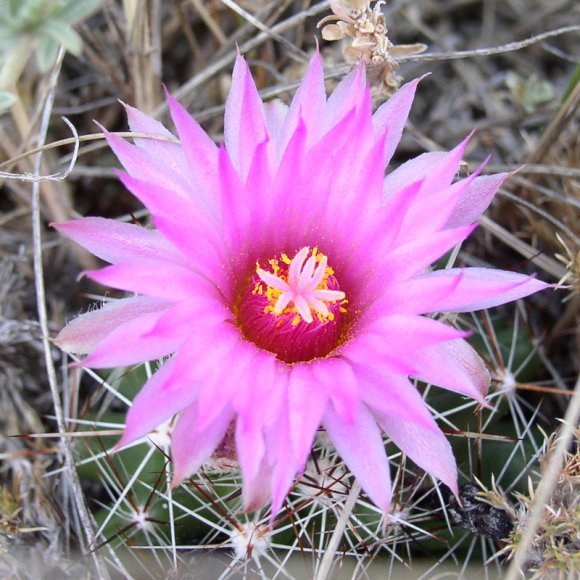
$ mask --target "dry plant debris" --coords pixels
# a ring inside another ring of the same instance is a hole
[[[530,549],[527,553],[525,567],[534,579],[548,578],[565,579],[576,577],[580,572],[580,429],[576,429],[572,447],[566,454],[560,468],[556,484],[551,491],[548,502],[545,504],[540,524],[536,530]],[[480,504],[487,505],[510,520],[510,532],[501,538],[505,546],[492,557],[507,557],[508,562],[517,553],[522,536],[527,525],[530,508],[534,501],[537,487],[529,479],[527,493],[515,493],[512,501],[492,482],[491,489],[486,489],[482,484],[477,494]],[[556,444],[558,436],[555,432],[544,441],[544,451],[539,461],[543,473]]]
[[[335,16],[327,16],[320,21],[317,26],[321,28],[322,39],[329,41],[348,40],[343,49],[343,53],[347,62],[355,63],[361,60],[365,63],[371,84],[376,85],[387,95],[394,93],[400,85],[402,78],[395,73],[400,68],[397,59],[402,56],[419,54],[427,50],[427,46],[420,43],[409,45],[395,45],[389,40],[385,16],[382,9],[385,2],[381,0],[373,3],[365,0],[330,0],[330,7]]]

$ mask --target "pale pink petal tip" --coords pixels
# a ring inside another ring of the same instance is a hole
[[[375,418],[365,406],[360,406],[355,421],[350,425],[345,424],[332,409],[328,408],[324,418],[323,423],[331,440],[348,467],[360,482],[363,489],[375,504],[386,513],[389,509],[392,494],[390,482],[389,464],[380,432]]]
[[[502,174],[479,176],[474,180],[455,205],[452,215],[450,216],[446,227],[451,228],[472,223],[488,208],[499,188],[512,173],[500,173]]]
[[[472,267],[474,268],[440,270],[433,272],[429,275],[431,280],[444,279],[448,277],[461,276],[458,285],[448,296],[437,303],[437,307],[440,311],[459,312],[466,312],[490,308],[520,299],[550,287],[547,283],[539,280],[534,276],[528,276],[517,273],[489,268]]]
[[[397,446],[415,463],[425,471],[445,484],[457,495],[458,491],[457,474],[457,468],[452,449],[445,435],[440,431],[427,430],[416,424],[407,422],[388,416],[379,416],[379,422],[382,428]]]
[[[180,415],[173,431],[171,449],[174,472],[172,486],[176,487],[185,479],[193,474],[206,462],[223,439],[233,418],[233,413],[230,411],[224,412],[202,431],[197,428],[198,416],[197,404],[190,404]]]
[[[398,91],[382,105],[379,107],[373,116],[373,128],[376,137],[382,136],[386,137],[384,153],[384,162],[386,167],[391,159],[401,138],[413,101],[418,84],[427,74],[421,77],[413,80],[400,87]]]
[[[161,311],[165,306],[154,300],[144,297],[133,297],[109,302],[96,309],[90,311],[75,318],[64,327],[55,339],[55,343],[66,352],[81,354],[86,354],[94,350],[100,342],[110,335],[122,324],[136,319],[143,315]],[[82,366],[82,362],[74,364],[77,366]]]

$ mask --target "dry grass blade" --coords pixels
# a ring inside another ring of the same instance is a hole
[[[565,268],[555,260],[543,254],[533,247],[523,241],[515,235],[496,223],[490,218],[486,216],[481,216],[480,221],[483,227],[490,232],[496,237],[537,266],[555,278],[560,280],[565,274]]]

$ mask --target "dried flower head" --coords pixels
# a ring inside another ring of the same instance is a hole
[[[144,386],[129,410],[121,446],[138,440],[179,412],[171,437],[175,485],[191,475],[221,446],[227,449],[232,438],[242,474],[244,505],[250,511],[272,501],[272,514],[277,514],[296,477],[304,468],[320,425],[375,505],[387,511],[391,500],[389,464],[384,447],[384,432],[416,463],[457,492],[457,472],[452,450],[409,376],[464,394],[482,403],[491,379],[482,361],[464,339],[468,334],[426,315],[441,311],[462,312],[485,308],[520,298],[547,287],[533,277],[487,268],[462,268],[431,271],[429,266],[471,234],[477,216],[484,211],[507,174],[470,177],[454,182],[468,139],[449,152],[426,153],[383,176],[402,133],[418,81],[409,82],[372,115],[371,98],[362,65],[348,75],[327,100],[321,58],[316,54],[290,107],[277,102],[262,104],[244,58],[237,57],[225,113],[225,145],[219,148],[173,98],[167,97],[180,142],[162,125],[136,109],[126,107],[132,131],[160,138],[137,138],[134,146],[112,134],[107,140],[127,171],[119,176],[128,189],[150,209],[156,230],[93,216],[56,225],[57,229],[112,265],[86,274],[96,282],[134,294],[74,319],[56,338],[65,351],[89,354],[80,364],[101,369],[171,356]]]
[[[576,295],[580,294],[580,246],[573,250],[567,242],[556,232],[556,238],[564,250],[565,254],[555,254],[556,259],[565,265],[566,272],[562,278],[558,281],[558,287],[566,287],[572,291],[567,298],[563,301],[567,301]]]
[[[404,55],[421,53],[427,48],[424,44],[404,45],[395,45],[389,40],[385,17],[381,10],[384,0],[378,0],[371,9],[372,1],[362,0],[330,0],[330,6],[335,16],[327,16],[320,21],[317,26],[322,26],[322,37],[329,41],[351,39],[344,49],[345,58],[350,62],[364,61],[371,84],[380,86],[387,94],[392,94],[400,85],[401,79],[396,73],[399,67],[396,58]]]

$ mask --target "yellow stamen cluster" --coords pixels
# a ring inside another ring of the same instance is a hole
[[[292,326],[296,326],[301,322],[302,318],[295,304],[291,302],[281,311],[276,310],[276,306],[283,291],[268,285],[261,280],[257,282],[252,290],[252,295],[265,295],[268,302],[264,309],[264,313],[280,317],[284,315],[289,315],[294,314],[292,321]],[[275,258],[268,260],[269,272],[284,282],[288,282],[288,267],[291,265],[292,261],[286,253],[282,253],[279,260]],[[334,270],[329,266],[327,266],[322,280],[315,289],[318,290],[329,290],[329,278],[334,275]],[[311,311],[321,323],[329,322],[334,320],[334,313],[330,312],[326,316],[319,312]],[[317,265],[325,257],[323,253],[320,253],[316,246],[311,251],[311,256],[315,257]],[[340,303],[340,312],[346,313],[346,306],[347,300],[343,299]],[[256,262],[256,270],[262,269],[258,261]],[[278,324],[282,323],[284,319],[281,318]]]

